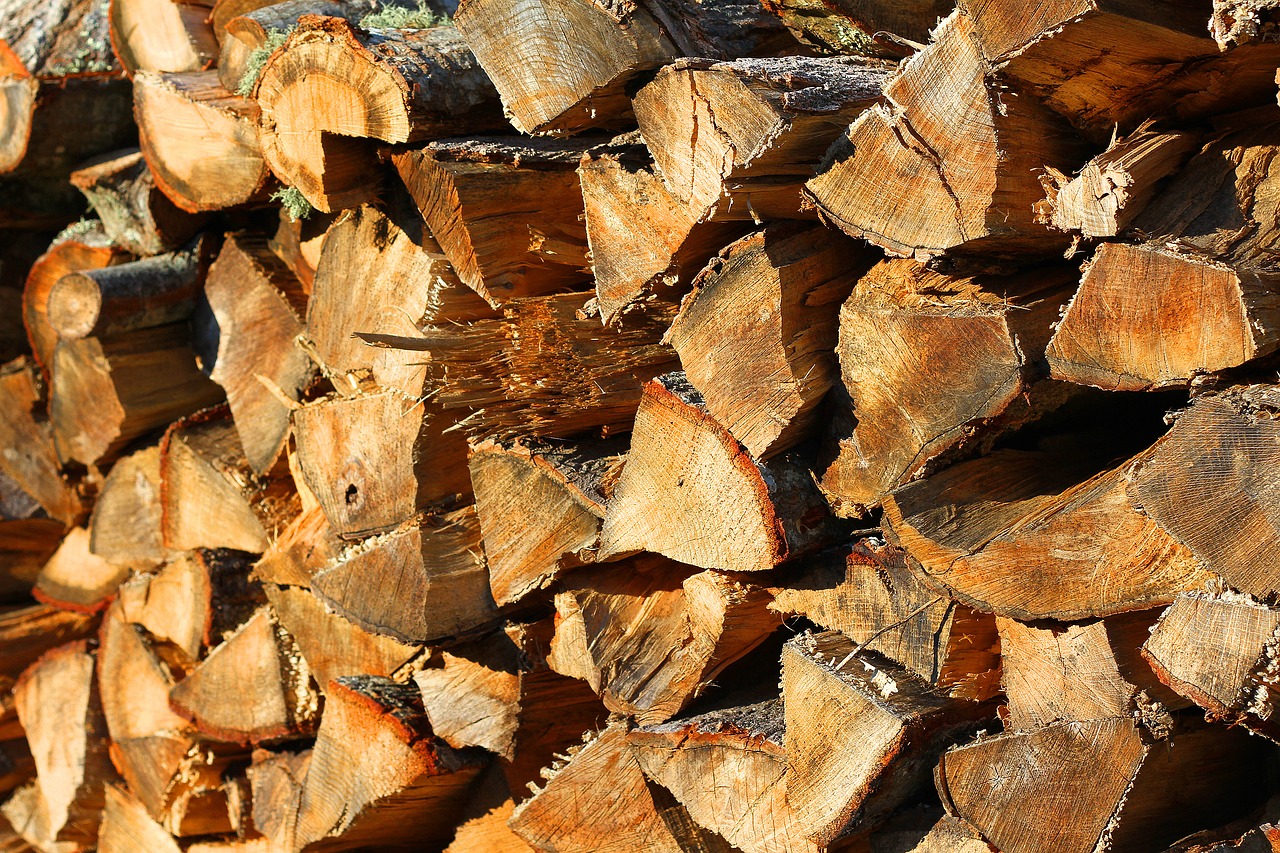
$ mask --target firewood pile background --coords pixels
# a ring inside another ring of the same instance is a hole
[[[1131,853],[1280,851],[1280,104],[1280,0],[683,0],[118,0],[0,0],[0,853],[409,850],[664,853]]]

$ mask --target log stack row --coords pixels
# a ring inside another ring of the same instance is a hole
[[[286,0],[0,0],[0,774],[0,849],[14,853],[406,850],[811,853],[1195,853],[1280,850],[1280,155],[1280,7],[1272,0],[960,0],[634,0]]]

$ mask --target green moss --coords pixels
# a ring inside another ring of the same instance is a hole
[[[274,201],[279,201],[292,220],[297,221],[309,218],[314,209],[302,192],[295,187],[288,187],[275,191],[270,198]]]
[[[247,97],[251,95],[263,68],[270,55],[283,46],[292,30],[282,30],[273,28],[268,30],[265,42],[250,53],[246,60],[246,66],[244,74],[236,90],[237,94]]]
[[[425,0],[417,0],[417,9],[397,7],[389,7],[362,17],[359,24],[361,28],[400,29],[424,29],[442,26],[452,26],[452,20],[446,15],[438,15],[426,7]]]

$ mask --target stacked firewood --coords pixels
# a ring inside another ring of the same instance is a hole
[[[289,852],[309,850],[1143,853],[1280,849],[1280,141],[1278,0],[1041,0],[519,0],[0,0],[0,851]]]

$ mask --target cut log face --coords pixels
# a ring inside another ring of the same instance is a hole
[[[701,694],[720,671],[765,641],[779,625],[779,618],[768,610],[769,592],[739,576],[710,571],[689,575],[688,568],[648,554],[603,570],[594,568],[575,581],[566,578],[566,590],[556,595],[557,629],[548,662],[560,674],[582,678],[599,693],[609,710],[630,715],[643,724],[668,720]]]
[[[313,502],[287,524],[273,540],[254,567],[254,578],[263,582],[294,586],[308,586],[312,576],[333,560],[342,547],[343,541],[331,528],[321,507]],[[303,482],[300,490],[305,488],[305,482],[296,474],[294,483]]]
[[[373,151],[377,141],[395,144],[501,129],[504,125],[496,92],[457,30],[450,26],[419,30],[357,30],[343,19],[305,16],[282,49],[273,54],[261,71],[254,93],[261,110],[263,152],[271,168],[284,182],[300,191],[314,207],[326,213],[371,201],[380,180]]]
[[[594,561],[607,499],[605,493],[624,462],[625,443],[616,440],[563,444],[524,439],[508,442],[485,441],[475,447],[468,462],[490,575],[490,585],[497,605],[511,604],[544,587],[565,571]]]
[[[1010,92],[1004,81],[989,75],[970,18],[958,10],[936,29],[933,43],[905,63],[884,90],[890,105],[866,109],[831,148],[818,175],[806,185],[822,216],[852,236],[866,238],[892,254],[925,260],[944,253],[983,251],[996,254],[1052,250],[1064,241],[1033,221],[1032,207],[1043,195],[1034,174],[1048,165],[1066,171],[1085,159],[1083,151],[1063,122],[1026,96]]]
[[[636,419],[628,460],[609,505],[601,536],[601,559],[648,549],[693,566],[731,571],[763,571],[829,543],[836,532],[828,510],[809,473],[787,456],[766,463],[755,460],[722,425],[709,415],[700,396],[681,373],[671,373],[647,383]]]
[[[805,838],[787,801],[784,709],[780,698],[633,730],[626,738],[644,774],[669,790],[688,811],[691,818],[745,853],[816,853],[822,848]],[[731,785],[723,785],[725,779],[733,780]]]
[[[1232,392],[1204,397],[1180,415],[1173,428],[1148,451],[1138,457],[1128,475],[1127,495],[1142,512],[1184,545],[1212,572],[1222,576],[1230,586],[1263,599],[1280,592],[1280,579],[1272,556],[1280,529],[1280,497],[1270,473],[1280,456],[1280,433],[1273,413],[1280,405],[1280,397],[1273,386],[1248,386]]]
[[[254,751],[252,764],[245,773],[251,785],[252,817],[254,827],[268,839],[272,850],[287,849],[294,837],[298,816],[298,807],[303,784],[306,778],[313,750],[274,753],[264,749]]]
[[[401,177],[460,279],[495,307],[512,299],[561,292],[589,282],[589,262],[577,165],[591,142],[535,140],[519,137],[480,137],[433,142],[421,149],[395,155],[393,159]]]
[[[0,446],[8,451],[0,456],[0,474],[7,478],[50,517],[71,523],[84,514],[83,502],[72,479],[62,474],[54,443],[52,428],[45,415],[45,387],[32,361],[25,358],[0,367]]]
[[[183,663],[189,666],[198,660],[206,635],[210,632],[213,585],[206,566],[197,555],[182,555],[153,575],[139,577],[125,584],[121,589],[120,596],[123,618],[144,628],[159,641],[170,643],[183,654]]]
[[[444,845],[452,835],[454,819],[465,803],[467,791],[484,763],[480,751],[455,751],[432,735],[415,689],[373,676],[354,676],[333,681],[328,687],[325,711],[299,800],[296,830],[289,849],[299,850],[329,837],[325,850],[392,849],[409,845]]]
[[[1170,251],[1156,244],[1139,245],[1109,244],[1101,246],[1090,264],[1046,351],[1053,378],[1114,390],[1129,391],[1185,387],[1198,376],[1237,366],[1280,349],[1280,276],[1241,270],[1193,255]],[[1147,282],[1143,287],[1132,286],[1135,281]]]
[[[289,434],[291,407],[314,378],[315,368],[295,340],[302,333],[307,301],[300,282],[262,241],[246,235],[229,235],[218,257],[209,270],[204,292],[219,326],[218,353],[209,377],[223,387],[247,459],[256,474],[265,474],[275,465]]]
[[[189,215],[179,209],[158,189],[154,176],[137,148],[107,154],[81,167],[71,174],[71,181],[85,196],[113,243],[134,254],[148,256],[178,249],[192,237],[203,223],[203,218]]]
[[[829,147],[858,114],[880,100],[892,66],[878,61],[851,57],[829,58],[788,57],[772,59],[748,59],[725,63],[702,59],[682,59],[662,69],[634,98],[638,126],[668,189],[698,219],[760,220],[814,218],[812,210],[802,210],[801,190]]]
[[[1277,633],[1280,629],[1280,612],[1241,595],[1191,593],[1180,595],[1164,613],[1143,646],[1142,653],[1162,682],[1206,710],[1206,718],[1240,724],[1276,740],[1280,733],[1272,716],[1277,693],[1271,673],[1277,651]]]
[[[991,698],[1000,691],[1001,649],[995,618],[951,600],[915,568],[903,550],[873,539],[861,539],[851,545],[835,548],[806,559],[802,572],[788,579],[786,585],[771,590],[775,600],[768,607],[784,615],[801,615],[822,627],[841,632],[851,640],[904,666],[944,695],[980,702]]]
[[[293,416],[301,472],[309,488],[315,494],[335,532],[349,539],[385,531],[410,519],[421,508],[433,502],[471,492],[465,436],[457,430],[447,431],[455,422],[436,405],[405,397],[398,391],[383,389],[348,398],[336,394],[295,409]]]
[[[33,594],[38,600],[68,609],[90,613],[102,609],[114,594],[120,583],[128,577],[131,569],[127,566],[114,564],[90,552],[90,533],[84,527],[76,527],[69,532],[58,549],[42,569],[36,580]]]
[[[699,275],[664,340],[676,349],[689,382],[701,393],[707,410],[757,459],[768,458],[806,439],[815,425],[819,405],[836,376],[835,350],[838,326],[833,306],[848,299],[859,276],[872,262],[870,254],[863,260],[855,243],[824,229],[774,226],[733,243]]]
[[[1199,134],[1185,131],[1158,131],[1146,124],[1133,133],[1112,143],[1105,152],[1092,159],[1072,178],[1050,169],[1040,178],[1048,197],[1037,205],[1037,220],[1054,228],[1092,238],[1111,237],[1120,234],[1149,203],[1164,180],[1177,171],[1195,151],[1199,142]]]
[[[970,732],[992,709],[976,703],[948,699],[902,668],[877,657],[863,653],[847,637],[836,632],[801,635],[784,646],[782,696],[785,707],[785,738],[787,801],[803,834],[822,847],[855,828],[873,824],[904,802],[927,775],[944,748]]]
[[[110,28],[112,47],[122,66],[132,75],[138,71],[178,72],[199,71],[210,66],[217,60],[218,48],[212,27],[206,21],[207,9],[200,4],[170,3],[165,0],[110,0]]]
[[[312,579],[312,589],[328,606],[371,632],[395,638],[406,643],[423,643],[470,631],[494,621],[496,615],[483,556],[479,525],[473,508],[467,508],[411,521],[391,532],[352,545]],[[399,590],[395,596],[387,596],[387,590]]]
[[[591,263],[602,319],[607,326],[621,319],[626,309],[651,298],[676,302],[708,260],[722,247],[737,239],[749,225],[744,222],[698,222],[698,216],[673,196],[652,166],[652,157],[637,135],[620,136],[612,145],[598,147],[584,154],[579,169]]]
[[[1064,723],[1027,733],[1013,733],[985,739],[951,750],[942,758],[934,775],[946,810],[972,824],[992,845],[1011,853],[1085,853],[1096,850],[1123,850],[1132,845],[1154,849],[1205,826],[1216,826],[1248,810],[1258,794],[1251,786],[1262,756],[1254,741],[1242,732],[1192,728],[1166,740],[1154,740],[1130,717]],[[1070,821],[1048,820],[1052,804],[1066,801],[1090,803]]]
[[[144,849],[156,853],[181,853],[181,849],[169,832],[151,818],[146,808],[124,789],[114,785],[108,785],[105,789],[105,805],[97,843],[97,850],[101,853],[135,853]]]
[[[829,431],[837,441],[837,455],[823,474],[822,485],[839,513],[853,515],[879,502],[890,490],[922,475],[947,456],[987,446],[999,435],[1034,418],[1068,393],[1067,387],[1038,385],[1046,372],[1041,355],[1076,276],[1069,266],[1039,267],[1015,276],[952,276],[932,271],[915,261],[891,260],[878,264],[864,277],[840,311],[838,353],[841,377],[858,424],[846,433],[837,420]]]
[[[230,93],[219,84],[216,71],[197,71],[169,74],[142,72],[134,77],[134,109],[140,129],[140,145],[158,186],[178,207],[189,212],[209,211],[265,200],[269,173],[258,136],[258,105],[253,101]]]
[[[1021,620],[1050,619],[1073,621],[1169,604],[1178,592],[1198,588],[1212,578],[1189,549],[1164,532],[1155,522],[1132,508],[1127,495],[1122,463],[1108,462],[1097,438],[1087,444],[1067,442],[1052,450],[1000,450],[980,460],[963,463],[895,491],[884,500],[886,531],[930,576],[961,601],[982,610]],[[963,526],[952,523],[957,516],[965,519]]]

